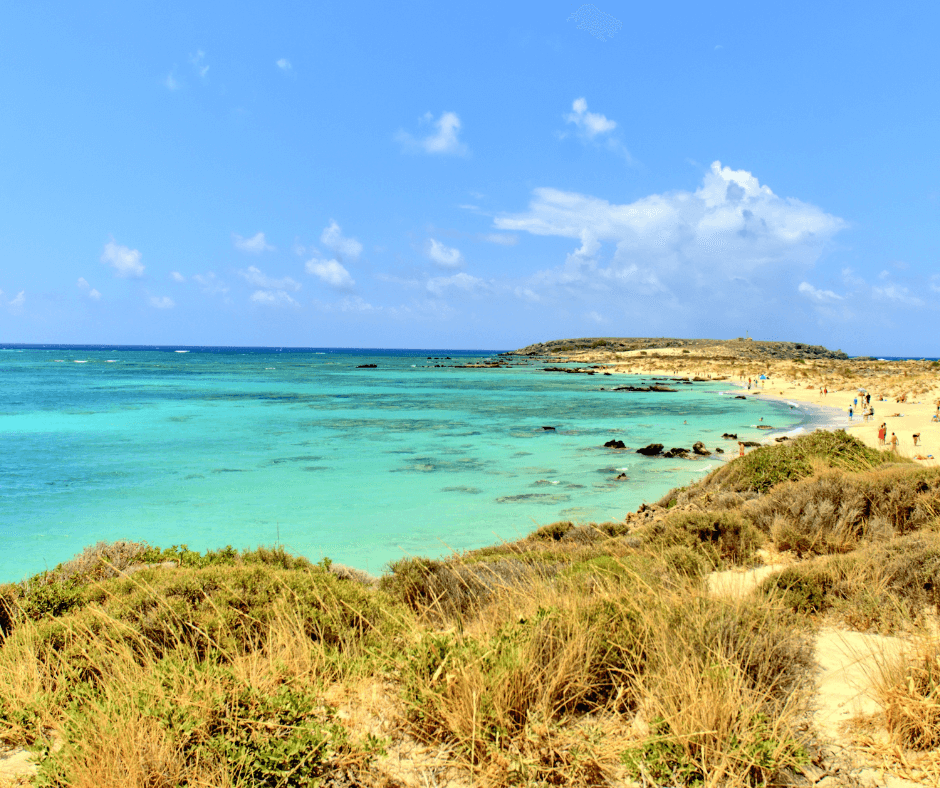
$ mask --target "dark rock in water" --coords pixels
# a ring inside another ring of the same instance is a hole
[[[786,436],[780,436],[775,439],[775,441],[779,443],[781,442],[788,441],[790,437]]]
[[[626,480],[629,478],[625,473],[621,472],[616,478],[616,480]]]
[[[765,430],[769,430],[773,429],[773,427],[769,425],[757,425],[757,429]]]
[[[696,454],[702,456],[710,456],[711,452],[705,448],[704,443],[700,441],[693,444],[692,451]]]
[[[542,429],[544,431],[554,431],[557,429],[553,426],[543,426]]]
[[[623,441],[614,439],[607,442],[604,445],[605,448],[623,449],[627,448]]]
[[[657,384],[649,387],[649,391],[654,392],[675,392],[679,390],[671,388]]]
[[[745,447],[758,447],[762,445],[758,442],[754,441],[744,441],[742,442]]]
[[[368,369],[377,368],[377,364],[365,364],[363,365],[358,365],[357,368],[362,369]]]
[[[681,458],[686,459],[689,455],[689,450],[684,448],[678,447],[674,447],[668,451],[663,454],[663,457],[668,458]]]
[[[724,452],[725,451],[721,448],[716,446],[715,451],[716,453],[720,453],[723,454]]]
[[[737,434],[725,433],[721,436],[721,437],[725,439],[737,440],[738,436]]]
[[[647,446],[636,450],[636,452],[647,456],[655,456],[662,453],[664,447],[662,444],[655,443],[647,445]]]
[[[736,399],[746,400],[747,399],[746,396],[741,395],[737,395],[733,398]]]

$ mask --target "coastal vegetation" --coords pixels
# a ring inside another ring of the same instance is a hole
[[[629,785],[798,785],[833,765],[813,718],[814,639],[823,627],[905,636],[919,645],[880,661],[875,684],[885,712],[858,735],[859,748],[904,760],[907,777],[930,781],[940,768],[940,654],[934,634],[940,602],[940,472],[870,448],[843,432],[819,432],[756,450],[614,523],[549,523],[520,540],[437,560],[413,558],[396,562],[380,580],[324,560],[316,564],[276,548],[203,552],[125,542],[97,545],[49,572],[0,588],[0,741],[32,750],[39,765],[34,784],[52,786],[176,786]],[[717,591],[714,578],[777,565],[779,569],[737,594]]]

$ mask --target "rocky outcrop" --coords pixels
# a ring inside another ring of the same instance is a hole
[[[645,447],[637,449],[636,452],[647,456],[656,456],[661,454],[664,448],[663,444],[654,443],[648,445]]]
[[[703,456],[711,456],[712,452],[706,449],[703,442],[699,441],[693,444],[692,450],[696,455]]]
[[[684,448],[679,447],[675,447],[661,455],[665,458],[677,458],[688,459],[689,455],[689,450]]]

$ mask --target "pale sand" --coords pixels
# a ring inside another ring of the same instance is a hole
[[[940,400],[940,368],[923,361],[886,362],[855,359],[844,360],[764,361],[729,359],[727,347],[716,346],[712,348],[696,348],[692,354],[679,348],[649,349],[645,351],[610,352],[600,348],[566,354],[565,359],[585,364],[607,364],[609,371],[623,373],[677,375],[683,377],[726,378],[729,383],[746,389],[748,376],[755,382],[750,395],[807,403],[838,409],[847,419],[849,406],[862,388],[871,393],[875,415],[873,420],[865,421],[857,411],[847,430],[869,446],[886,449],[891,445],[879,446],[877,434],[881,423],[887,423],[887,442],[893,432],[898,436],[898,454],[926,466],[940,465],[940,422],[932,420]],[[767,374],[770,380],[757,382],[760,374]],[[913,434],[920,434],[919,446],[914,445]],[[822,397],[819,390],[828,387],[828,394]],[[895,400],[906,395],[907,401],[902,403]]]

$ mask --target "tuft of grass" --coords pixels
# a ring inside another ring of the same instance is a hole
[[[638,529],[635,535],[644,540],[647,548],[655,552],[674,550],[680,548],[697,556],[709,571],[737,565],[752,565],[756,560],[756,551],[763,542],[763,537],[751,523],[738,511],[670,512],[667,516]],[[673,552],[677,557],[681,553]]]
[[[899,655],[892,659],[882,660],[876,680],[876,692],[884,711],[887,730],[899,746],[920,751],[936,751],[940,746],[940,644],[930,640],[922,642],[914,652]]]

